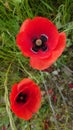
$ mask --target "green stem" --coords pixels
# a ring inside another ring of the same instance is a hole
[[[9,117],[11,129],[13,130],[17,130],[15,125],[14,122],[10,109],[10,105],[8,97],[8,92],[7,85],[8,75],[10,70],[11,64],[10,64],[6,73],[4,85],[5,89],[5,98],[6,110]]]
[[[18,61],[21,66],[25,72],[30,78],[34,79],[37,83],[38,85],[39,83],[39,81],[28,72],[24,67],[20,60],[18,58]]]

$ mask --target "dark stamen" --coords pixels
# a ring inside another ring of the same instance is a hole
[[[17,97],[16,102],[19,103],[26,103],[27,99],[27,94],[25,94],[21,92]]]
[[[36,42],[37,38],[35,38],[31,41],[34,43]]]
[[[43,34],[39,37],[41,38],[34,38],[32,42],[33,42],[33,46],[32,49],[34,52],[38,52],[41,48],[42,51],[46,51],[47,49],[47,45],[45,43],[47,42],[48,38],[45,34]]]
[[[32,50],[35,52],[38,52],[39,51],[39,47],[35,46],[33,48],[32,46]]]
[[[42,34],[40,38],[41,39],[43,43],[47,42],[48,38],[46,35]]]
[[[47,49],[47,46],[45,45],[44,45],[40,48],[44,51],[48,50]]]

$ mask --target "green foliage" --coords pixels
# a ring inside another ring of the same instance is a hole
[[[0,0],[0,128],[1,130],[4,125],[8,130],[14,129],[13,130],[17,129],[18,130],[45,130],[45,123],[44,123],[47,119],[47,117],[49,121],[47,130],[57,130],[57,129],[54,123],[53,118],[52,111],[49,105],[48,106],[47,95],[43,97],[41,107],[38,113],[34,115],[32,119],[29,121],[24,121],[20,119],[19,119],[13,114],[12,113],[9,108],[9,94],[11,90],[12,85],[16,82],[18,82],[25,77],[29,77],[33,79],[36,83],[40,85],[42,91],[44,90],[42,80],[40,74],[37,70],[33,70],[29,65],[29,59],[25,58],[19,50],[16,44],[15,40],[21,24],[27,17],[32,18],[35,16],[41,16],[46,17],[53,21],[55,23],[59,30],[59,32],[63,31],[66,32],[67,38],[67,46],[63,54],[54,65],[54,70],[52,71],[56,70],[58,73],[58,75],[53,75],[56,73],[52,73],[49,75],[53,77],[50,78],[48,73],[44,71],[44,75],[47,81],[47,86],[49,86],[48,89],[53,88],[58,99],[56,104],[55,105],[52,99],[52,102],[54,107],[57,115],[59,115],[59,117],[57,120],[61,130],[72,130],[71,126],[73,125],[72,122],[72,114],[70,113],[73,113],[72,109],[72,99],[73,97],[72,92],[68,87],[68,83],[73,82],[73,0],[63,0],[65,1],[59,0],[36,0],[38,1],[32,0]],[[62,96],[57,89],[55,84],[52,81],[52,79],[57,83],[63,91],[63,92],[64,98]],[[68,114],[67,112],[67,108],[64,108],[63,101],[63,100],[65,98],[67,102],[66,102],[68,106]],[[7,99],[5,100],[8,102],[5,102],[4,95],[5,95]],[[16,124],[11,127],[11,124],[13,124],[15,123]],[[10,66],[9,73],[8,71],[9,65]],[[14,120],[14,123],[12,121]]]

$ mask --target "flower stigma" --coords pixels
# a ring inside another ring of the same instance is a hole
[[[37,46],[41,46],[42,44],[42,40],[41,39],[37,39],[35,43]]]

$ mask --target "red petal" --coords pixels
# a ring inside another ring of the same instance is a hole
[[[26,31],[25,30],[30,22],[32,20],[30,19],[26,19],[22,24],[20,30],[20,32]]]
[[[41,95],[39,87],[35,84],[33,84],[33,86],[31,88],[34,92],[35,93],[31,92],[30,105],[28,107],[29,110],[33,113],[37,112],[40,107]],[[33,100],[33,104],[32,102]],[[30,91],[31,91],[31,90],[30,89]]]
[[[59,39],[58,43],[56,47],[53,51],[52,51],[50,56],[47,58],[42,58],[42,59],[38,57],[39,58],[32,57],[30,60],[30,65],[34,68],[39,70],[43,70],[51,66],[57,59],[62,53],[63,52],[66,45],[66,36],[64,32],[62,32],[61,34],[60,32]]]
[[[20,31],[17,36],[16,38],[16,42],[23,54],[28,57],[30,56],[32,52],[30,50],[31,46],[31,42],[29,38],[27,37],[25,29],[26,29],[31,20],[32,19],[26,19],[21,26]]]
[[[21,105],[20,107],[19,105],[20,109],[17,107],[13,105],[14,106],[11,106],[12,111],[16,114],[15,115],[19,117],[20,118],[24,119],[25,120],[29,120],[32,116],[32,112],[30,111],[25,107],[26,108],[22,107],[21,109]]]
[[[18,91],[17,88],[18,84],[14,84],[12,87],[12,92],[10,93],[10,97],[11,103],[14,102],[15,98],[15,94],[16,95]]]
[[[29,57],[29,56],[33,55],[33,52],[31,50],[32,46],[32,42],[31,41],[24,32],[22,32],[18,34],[16,38],[16,42],[19,48],[22,52],[24,55]]]
[[[27,87],[28,85],[28,84],[32,86],[33,85],[33,81],[32,80],[28,78],[25,78],[19,82],[18,87],[19,92],[20,91],[24,89],[24,87]]]

